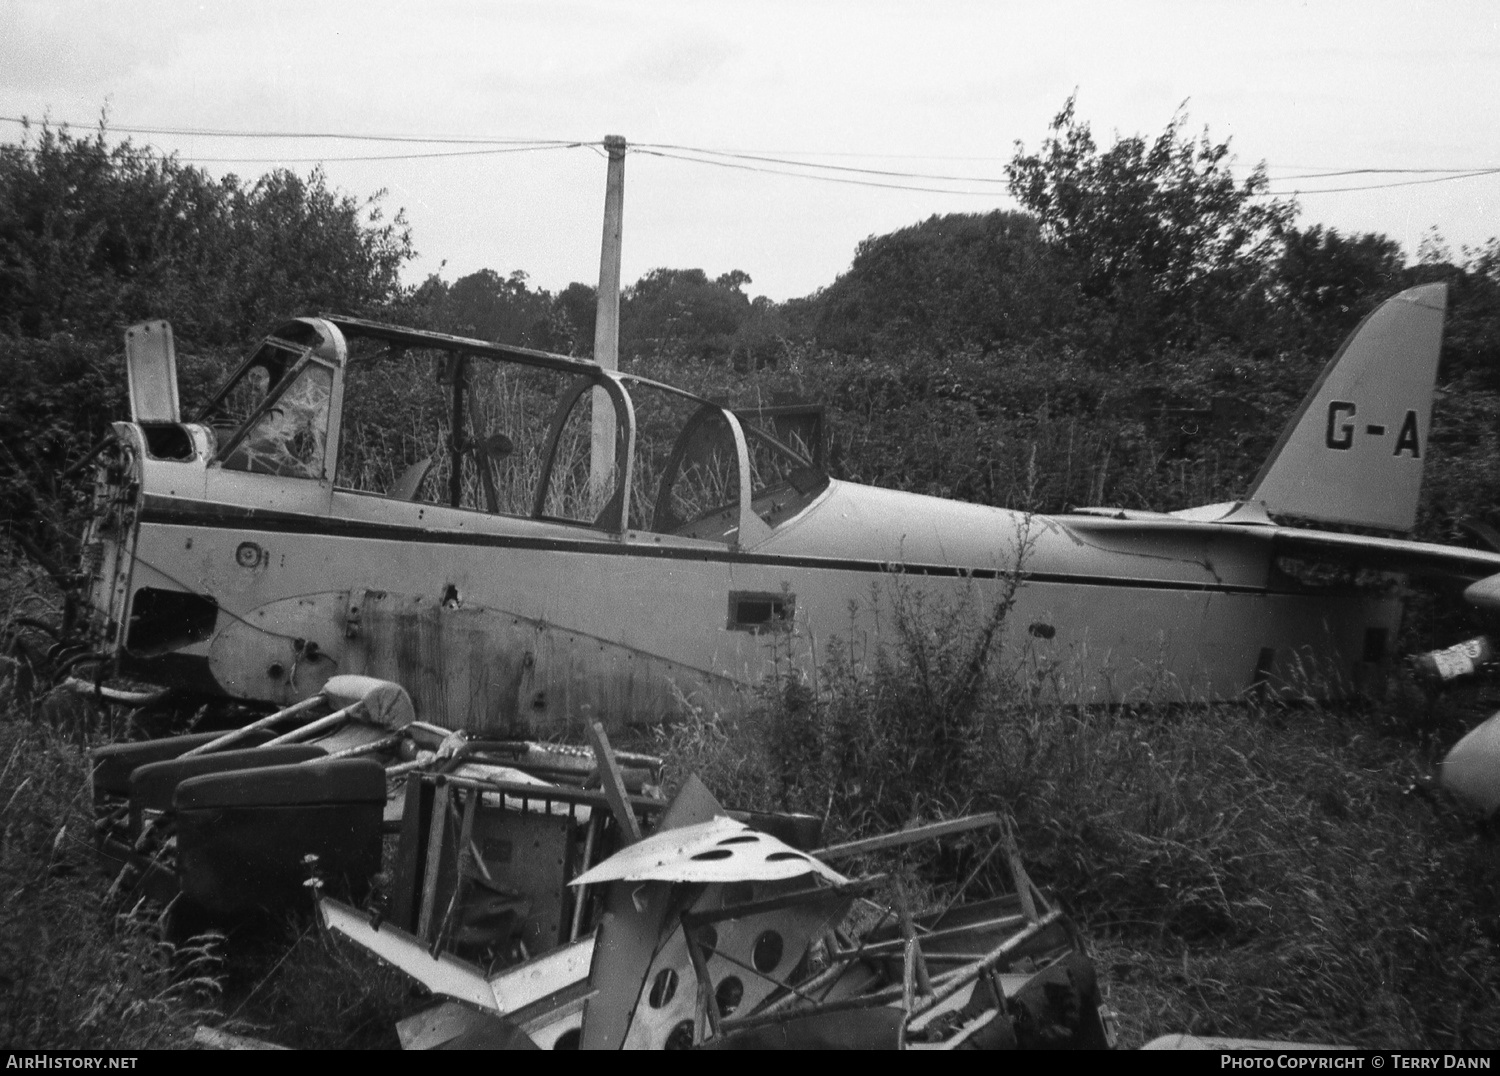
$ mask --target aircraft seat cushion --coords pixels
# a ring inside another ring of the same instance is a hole
[[[130,796],[133,807],[164,811],[171,808],[176,787],[184,781],[204,775],[299,763],[323,757],[327,752],[313,744],[286,744],[265,748],[254,748],[152,762],[138,768],[130,775]]]
[[[206,809],[273,807],[305,805],[366,803],[383,805],[386,799],[385,769],[375,760],[356,758],[274,766],[194,777],[179,784],[173,798],[173,809],[178,812]]]
[[[90,753],[93,783],[96,791],[125,795],[130,792],[130,780],[135,770],[145,765],[175,758],[192,749],[210,742],[224,735],[223,730],[162,738],[147,741],[110,744],[95,749]],[[247,747],[253,747],[272,738],[272,734],[262,729],[247,735],[242,743]]]

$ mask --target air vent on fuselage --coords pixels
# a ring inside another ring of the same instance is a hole
[[[748,631],[753,633],[766,632],[791,631],[795,606],[795,595],[783,592],[760,592],[732,591],[729,595],[728,619],[727,626],[730,630]]]

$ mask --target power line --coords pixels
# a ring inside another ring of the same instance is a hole
[[[1290,191],[1266,192],[1263,196],[1292,196],[1377,190],[1438,183],[1500,174],[1500,169],[1484,169],[1456,175],[1447,175],[1424,179],[1400,181],[1390,183],[1331,188],[1295,189]]]
[[[786,157],[841,157],[861,159],[896,159],[962,161],[1009,162],[1014,156],[933,154],[911,153],[876,153],[861,151],[829,151],[750,149],[731,149],[717,152],[744,154],[762,154]]]
[[[568,148],[584,145],[598,145],[598,140],[510,139],[464,137],[436,137],[325,132],[235,131],[224,129],[150,126],[109,126],[109,130],[127,134],[164,135],[211,138],[348,140],[401,143],[512,146],[525,150],[544,148]],[[1005,183],[1004,177],[959,176],[860,168],[795,160],[735,150],[719,150],[672,144],[639,143],[630,147],[636,150],[657,149],[729,157],[799,168],[808,168],[901,178],[961,182]],[[315,163],[321,161],[381,161],[443,157],[477,156],[500,151],[480,150],[350,157],[290,158],[239,157],[233,158],[181,157],[194,163]],[[0,116],[0,122],[25,123],[24,118]],[[59,126],[77,126],[62,122]]]
[[[1437,168],[1433,167],[1411,168],[1389,168],[1369,167],[1345,169],[1334,171],[1312,171],[1301,174],[1275,177],[1272,182],[1282,182],[1299,179],[1323,179],[1354,175],[1375,174],[1430,174],[1453,173],[1480,173],[1500,169],[1486,166],[1468,166],[1460,168]],[[1278,166],[1292,168],[1297,166]]]
[[[173,135],[189,137],[266,139],[314,139],[410,143],[494,145],[539,144],[572,145],[587,141],[574,139],[510,138],[458,136],[454,137],[370,134],[338,132],[250,131],[215,128],[124,126],[105,123],[105,130],[129,134]],[[95,124],[79,124],[66,121],[42,121],[52,123],[61,128],[93,127]],[[0,121],[25,125],[34,122],[24,117],[0,116]]]
[[[1007,183],[1005,177],[959,176],[861,168],[849,166],[796,161],[778,157],[758,155],[744,152],[708,149],[680,145],[641,143],[636,147],[679,151],[797,167],[889,177],[959,182]]]
[[[126,126],[106,124],[108,130],[128,134],[172,135],[198,137],[268,139],[332,139],[410,143],[465,144],[495,145],[545,143],[563,145],[598,144],[598,140],[523,138],[504,138],[489,136],[425,136],[390,134],[331,132],[253,131],[210,128],[159,126]],[[958,155],[853,151],[737,149],[701,151],[733,155],[768,155],[784,157],[842,157],[866,159],[897,159],[1008,162],[1010,157],[976,155]],[[91,128],[95,123],[84,124],[68,121],[44,121],[60,127]],[[0,116],[0,122],[25,124],[31,121],[24,117]],[[692,149],[696,148],[671,145],[642,144],[664,149]]]
[[[369,162],[488,156],[535,151],[575,148],[587,143],[556,144],[418,153],[332,157],[284,158],[239,158],[185,157],[174,153],[170,155],[188,163],[201,164],[278,164],[356,162]],[[158,151],[157,155],[164,158],[168,155]]]
[[[635,148],[647,147],[805,168],[814,168],[832,171],[910,179],[920,179],[959,182],[1008,183],[1008,177],[962,176],[859,168],[847,166],[798,161],[765,155],[678,145],[644,143]],[[1360,187],[1333,188],[1309,191],[1305,193],[1326,193],[1434,183],[1500,173],[1500,168],[1424,168],[1361,168],[1319,172],[1277,177],[1273,182],[1283,182],[1300,179],[1323,179],[1351,175],[1378,174],[1433,174],[1436,178]]]
[[[316,164],[350,162],[369,162],[486,156],[547,150],[577,148],[591,143],[550,143],[542,145],[496,147],[483,149],[376,155],[303,157],[205,157],[184,155],[177,151],[168,151],[148,145],[140,149],[125,150],[117,146],[112,152],[139,159],[174,160],[190,164]],[[39,151],[34,147],[15,147],[24,152],[35,154]]]
[[[710,158],[689,156],[658,150],[636,150],[647,155],[719,167],[818,181],[908,191],[994,198],[999,192],[994,191],[963,190],[888,183],[837,176],[824,175],[763,167]]]
[[[1355,191],[1436,183],[1500,173],[1500,168],[1469,169],[1429,168],[1360,168],[1277,177],[1276,183],[1302,179],[1323,179],[1349,175],[1380,174],[1434,174],[1435,178],[1352,187],[1331,188],[1286,192],[1266,192],[1265,196],[1305,193],[1312,194]],[[920,179],[959,182],[1008,183],[1008,178],[977,176],[959,176],[872,169],[797,161],[768,156],[679,145],[641,144],[642,146],[804,168],[812,168],[849,173],[909,179]],[[830,178],[784,172],[780,174],[800,175],[804,178]],[[979,194],[984,192],[948,192],[943,193]],[[903,187],[899,189],[925,190],[929,188]],[[701,159],[699,163],[720,163]]]
[[[760,167],[703,157],[693,157],[636,147],[637,151],[668,158],[800,178],[921,192],[993,197],[997,192],[924,187],[900,184],[892,184]],[[1257,197],[1277,197],[1362,191],[1430,184],[1500,174],[1500,168],[1445,174],[1423,179],[1347,187],[1303,189],[1261,192]],[[955,177],[850,168],[830,165],[807,165],[800,162],[687,147],[672,147],[691,152],[761,161],[798,167],[813,167],[865,174],[874,174],[902,178],[989,182],[1003,182],[985,177]],[[1383,170],[1359,169],[1341,173],[1329,173],[1305,177],[1293,176],[1280,178],[1277,182],[1300,178],[1331,178],[1338,174],[1359,174]],[[1403,173],[1450,172],[1446,169],[1392,169],[1383,171]]]
[[[671,144],[641,143],[630,146],[632,151],[665,158],[761,173],[887,189],[981,197],[994,196],[995,191],[951,189],[850,178],[860,176],[959,183],[1002,184],[1009,179],[990,176],[967,176],[859,167],[791,159],[797,156],[995,161],[1004,158],[901,154],[875,154],[833,151],[781,151],[779,156],[767,151],[729,150]],[[559,148],[598,147],[598,140],[536,139],[454,136],[426,136],[338,132],[244,131],[215,128],[105,125],[107,130],[130,134],[212,138],[330,140],[486,147],[478,149],[333,157],[203,157],[157,152],[163,157],[172,156],[189,164],[286,164],[368,162],[474,157]],[[1445,182],[1500,174],[1500,168],[1378,168],[1366,167],[1307,172],[1275,178],[1276,184],[1301,179],[1315,180],[1357,175],[1426,175],[1430,178],[1354,186],[1262,192],[1261,198],[1365,191]],[[0,121],[21,124],[29,123],[22,117],[0,116]],[[63,121],[61,127],[80,126]],[[757,165],[782,165],[777,168]]]

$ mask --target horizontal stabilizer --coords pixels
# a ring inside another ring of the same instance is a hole
[[[1445,789],[1489,816],[1500,806],[1500,713],[1497,713],[1471,731],[1452,748],[1441,765],[1440,782]]]
[[[1467,587],[1463,593],[1464,599],[1470,604],[1490,612],[1500,612],[1500,572],[1479,580]]]
[[[1283,433],[1248,496],[1272,514],[1407,532],[1415,523],[1446,304],[1446,284],[1434,283],[1409,289],[1384,302],[1356,328],[1324,370]]]

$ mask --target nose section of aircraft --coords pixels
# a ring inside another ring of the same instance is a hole
[[[115,423],[112,442],[99,454],[90,516],[82,543],[80,571],[88,635],[98,648],[114,653],[121,643],[130,590],[131,568],[138,536],[141,489],[141,463],[143,442],[141,432],[133,423]]]

